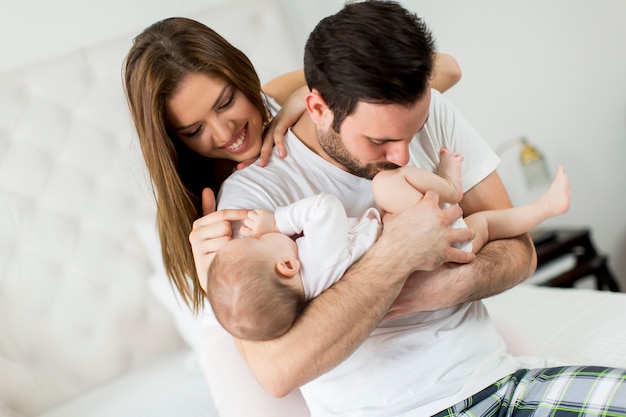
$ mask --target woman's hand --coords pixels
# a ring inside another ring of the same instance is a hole
[[[231,221],[243,220],[247,217],[248,210],[242,209],[232,209],[216,211],[215,197],[213,191],[209,188],[204,188],[202,195],[202,206],[204,216],[194,221],[192,231],[190,232],[189,239],[192,249],[196,269],[202,288],[206,291],[206,282],[208,269],[217,251],[227,242],[232,239],[232,234]]]
[[[282,158],[286,156],[286,150],[284,144],[284,137],[290,127],[296,123],[305,111],[304,95],[308,92],[308,87],[301,87],[290,95],[265,131],[263,143],[259,158],[259,166],[263,167],[267,165],[274,146],[278,149],[278,156]],[[237,169],[242,169],[248,166],[256,160],[256,157],[242,162],[237,165]]]

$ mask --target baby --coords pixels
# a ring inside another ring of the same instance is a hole
[[[340,200],[333,195],[322,193],[277,209],[274,213],[262,209],[251,210],[241,229],[244,238],[231,240],[218,251],[209,269],[207,295],[218,321],[235,337],[251,340],[265,340],[278,337],[290,328],[308,301],[327,289],[342,276],[352,263],[358,260],[377,239],[382,229],[381,217],[378,210],[371,208],[358,218],[348,218]],[[438,174],[415,167],[408,166],[378,173],[372,181],[373,196],[381,211],[387,213],[399,212],[420,200],[426,190],[438,191],[442,203],[456,204],[462,199],[461,174],[462,155],[442,149]],[[490,240],[517,236],[530,230],[546,219],[563,214],[570,208],[570,186],[563,167],[558,167],[556,176],[547,192],[531,204],[502,210],[492,210],[473,213],[464,219],[466,225],[475,230],[475,237],[467,249],[476,253]]]

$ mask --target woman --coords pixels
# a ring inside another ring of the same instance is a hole
[[[304,112],[303,95],[305,82],[302,70],[286,74],[262,86],[252,64],[245,55],[208,27],[191,19],[171,18],[153,24],[136,37],[125,61],[125,91],[153,187],[157,205],[157,222],[166,272],[187,304],[197,312],[203,305],[204,295],[196,270],[189,240],[193,222],[204,214],[202,208],[202,195],[204,188],[216,193],[222,182],[237,165],[240,169],[260,157],[259,165],[266,164],[275,139],[279,154],[283,154],[282,137],[286,130]],[[206,347],[207,355],[220,351],[220,364],[237,383],[238,392],[245,391],[250,403],[255,407],[255,415],[280,415],[274,399],[261,394],[231,341],[225,348]],[[444,91],[456,83],[460,77],[460,70],[452,57],[438,54],[435,76],[431,83],[432,87]],[[305,415],[301,398],[281,399],[282,404],[291,401],[286,415]],[[220,381],[219,386],[210,383],[215,403],[220,409],[221,394],[215,394],[221,388],[228,396],[235,389]],[[220,374],[205,366],[206,375]],[[232,415],[245,415],[235,410]],[[278,105],[284,106],[277,115]],[[207,215],[220,217],[218,212]],[[275,121],[269,124],[274,114]]]
[[[244,54],[207,26],[187,18],[170,18],[155,23],[137,36],[125,62],[125,91],[144,157],[154,189],[157,206],[157,221],[166,271],[185,301],[197,311],[203,304],[204,294],[200,287],[188,239],[193,221],[202,216],[201,195],[203,189],[209,187],[216,193],[221,183],[238,163],[240,169],[260,157],[260,165],[266,164],[275,139],[280,152],[284,153],[282,138],[286,130],[305,110],[298,93],[289,96],[305,84],[303,73],[299,69],[269,82],[262,87],[252,64]],[[430,85],[443,92],[460,79],[460,72],[453,58],[447,55],[438,55],[436,76]],[[209,91],[217,87],[224,95],[210,115],[202,114],[194,100],[207,100],[198,94],[184,102],[186,91]],[[280,115],[268,130],[264,143],[262,137],[277,107],[272,101],[290,110]],[[212,138],[212,128],[216,137],[222,134],[219,140]],[[234,146],[240,139],[245,139],[243,144]],[[230,126],[238,126],[237,132]]]
[[[271,117],[267,100],[263,95],[258,77],[252,65],[245,55],[208,27],[191,19],[171,18],[156,23],[137,36],[125,62],[125,91],[155,194],[157,206],[157,221],[166,271],[185,301],[197,311],[202,304],[203,295],[199,286],[188,239],[193,221],[202,215],[200,197],[203,188],[209,187],[216,192],[224,178],[235,168],[236,163],[249,164],[261,154],[261,164],[266,163],[272,146],[271,135],[262,150],[262,134]],[[252,120],[246,130],[245,149],[232,150],[221,146],[233,138],[212,142],[200,152],[194,152],[189,145],[211,137],[211,131],[199,124],[194,131],[174,129],[168,109],[168,103],[190,76],[204,74],[209,81],[218,79],[229,86],[229,95],[216,111],[222,121],[235,111]],[[282,103],[288,94],[304,84],[302,72],[298,71],[286,75],[262,88],[267,95]]]

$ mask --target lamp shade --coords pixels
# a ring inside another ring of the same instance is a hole
[[[502,156],[504,152],[511,148],[521,146],[521,150],[519,160],[521,164],[527,188],[533,188],[543,186],[551,182],[549,171],[546,161],[541,152],[524,137],[520,137],[506,142],[501,146],[497,150],[498,155]]]
[[[544,185],[550,182],[550,177],[545,159],[538,149],[523,139],[522,142],[522,149],[520,155],[520,159],[524,173],[524,175],[528,188],[532,188]]]

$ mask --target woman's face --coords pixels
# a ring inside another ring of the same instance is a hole
[[[178,89],[166,103],[166,120],[171,131],[192,150],[203,156],[241,161],[256,157],[260,152],[262,141],[262,115],[241,91],[223,79],[202,74],[194,73],[184,78]]]

